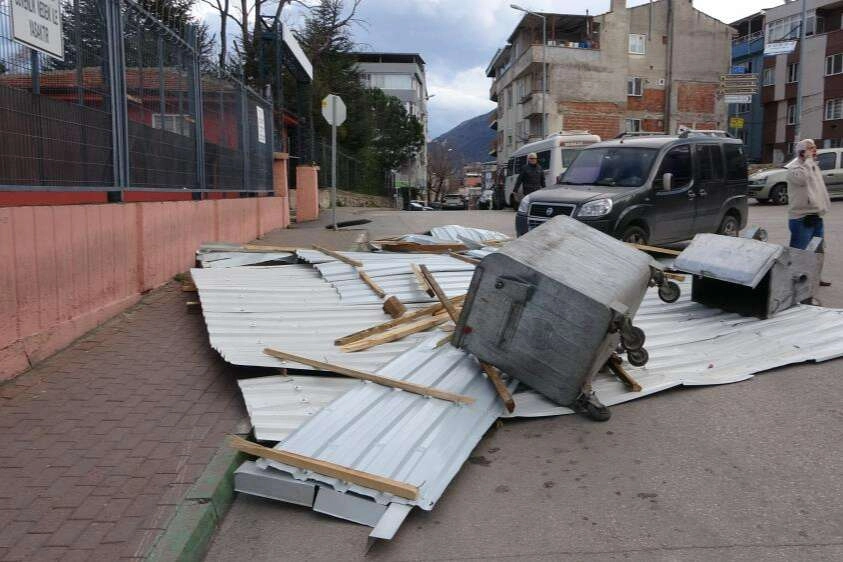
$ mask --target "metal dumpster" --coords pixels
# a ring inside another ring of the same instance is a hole
[[[454,344],[466,349],[483,361],[493,365],[556,402],[565,405],[572,403],[580,393],[583,381],[602,367],[621,344],[628,349],[630,362],[645,364],[644,333],[630,322],[655,274],[661,273],[657,263],[644,253],[569,217],[559,216],[485,257],[477,267],[456,329]]]
[[[694,275],[692,286],[692,300],[708,306],[748,316],[755,316],[763,319],[813,297],[819,285],[824,255],[818,252],[822,241],[818,238],[814,239],[808,249],[802,250],[746,238],[740,238],[709,234],[698,234],[691,243],[674,261],[674,268]]]

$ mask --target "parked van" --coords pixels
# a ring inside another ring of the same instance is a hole
[[[556,184],[559,177],[571,163],[582,148],[601,141],[601,138],[586,131],[562,131],[543,140],[528,144],[516,150],[510,158],[507,165],[504,196],[507,203],[514,208],[518,206],[520,195],[512,193],[518,176],[526,163],[527,155],[535,151],[538,157],[538,163],[545,172],[545,185],[550,186]]]
[[[582,150],[561,178],[561,185],[536,191],[522,199],[516,215],[516,232],[521,235],[560,214],[571,216],[626,242],[645,244],[661,244],[690,239],[697,233],[714,232],[726,235],[737,235],[747,222],[747,166],[743,142],[720,132],[687,131],[678,136],[625,137],[592,145]]]

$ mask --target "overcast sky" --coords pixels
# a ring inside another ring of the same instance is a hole
[[[497,49],[503,46],[522,15],[509,7],[513,0],[362,0],[359,16],[368,23],[354,28],[354,38],[361,46],[361,50],[393,52],[418,52],[427,63],[428,92],[436,96],[429,100],[429,134],[434,138],[465,120],[491,110],[496,105],[489,100],[490,80],[485,77],[485,70]],[[694,7],[725,22],[731,22],[762,9],[784,3],[780,0],[694,0]],[[516,4],[538,11],[575,14],[599,14],[608,11],[611,0],[515,0]],[[629,0],[629,6],[646,4],[649,0]],[[216,18],[210,15],[208,23],[218,30]]]

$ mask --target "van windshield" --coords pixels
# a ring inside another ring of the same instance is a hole
[[[574,185],[592,185],[618,187],[641,187],[647,180],[658,151],[657,149],[636,147],[612,147],[582,150],[562,177],[561,184]]]

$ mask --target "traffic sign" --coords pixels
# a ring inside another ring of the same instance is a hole
[[[740,117],[730,117],[729,124],[730,128],[738,129],[742,129],[745,124],[744,118]]]
[[[718,92],[721,95],[734,95],[738,94],[742,95],[753,94],[757,93],[758,83],[758,74],[725,74],[720,76],[720,84]]]
[[[732,94],[730,95],[724,95],[724,101],[728,104],[745,104],[752,103],[752,94],[742,94],[736,95]]]
[[[345,122],[347,116],[346,107],[342,99],[338,95],[330,94],[323,99],[321,104],[323,116],[330,125],[339,126]]]

